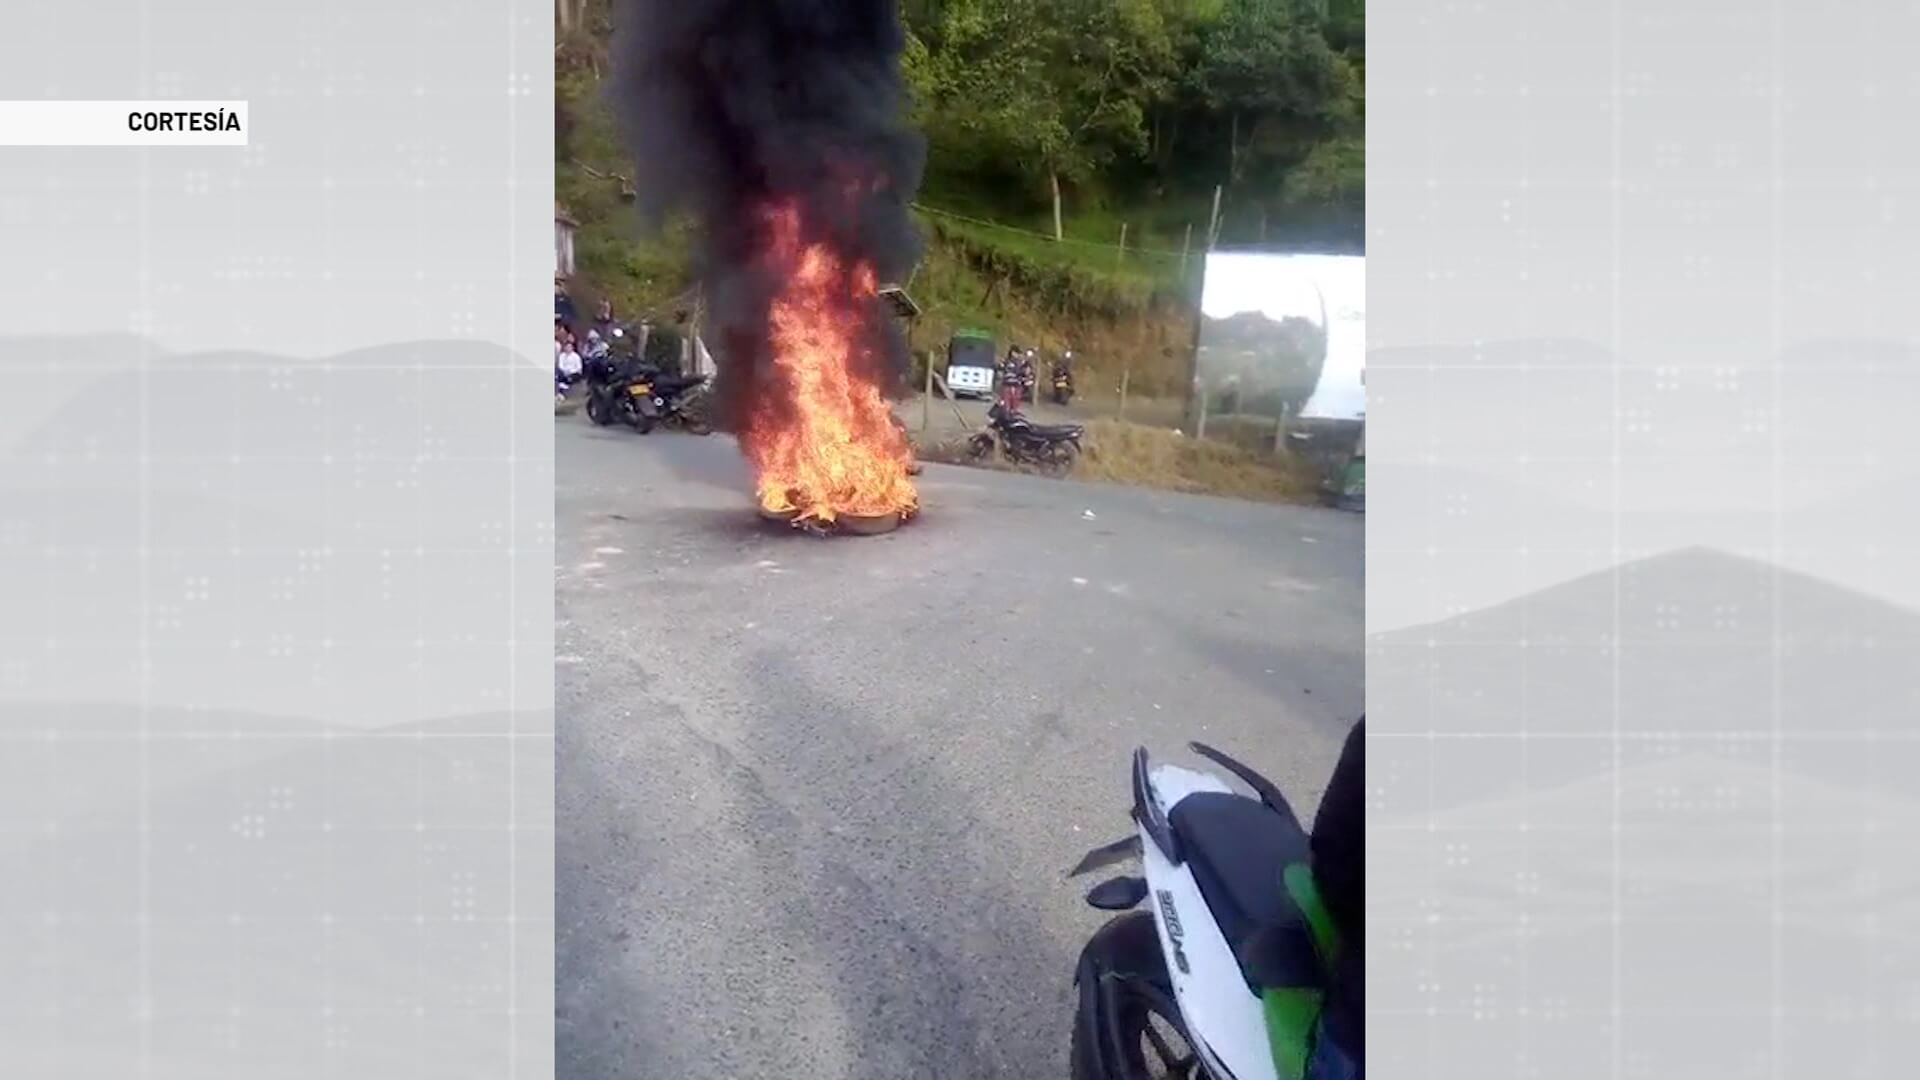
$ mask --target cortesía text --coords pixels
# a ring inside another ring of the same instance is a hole
[[[129,113],[129,130],[151,132],[237,132],[241,130],[240,114],[223,109],[208,111],[137,111]]]

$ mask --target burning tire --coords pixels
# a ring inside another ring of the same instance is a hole
[[[925,147],[905,116],[900,54],[904,38],[897,5],[797,5],[821,15],[795,34],[793,5],[750,3],[701,8],[702,18],[688,17],[688,5],[642,4],[635,10],[641,29],[622,38],[620,67],[649,76],[620,81],[627,98],[615,110],[630,121],[632,181],[652,210],[694,218],[702,335],[721,346],[721,411],[670,421],[695,433],[716,426],[736,439],[762,503],[799,509],[794,524],[834,523],[854,510],[905,521],[919,510],[908,439],[897,426],[891,397],[909,366],[908,334],[896,320],[919,312],[898,285],[919,261],[920,233],[908,201],[922,171]],[[730,60],[723,73],[688,56]],[[704,17],[722,10],[722,23]]]
[[[853,515],[844,515],[837,520],[838,529],[846,534],[870,536],[891,532],[901,524],[901,518],[897,513],[877,516]]]
[[[901,513],[871,514],[840,514],[828,522],[803,517],[798,509],[773,510],[761,505],[756,511],[764,521],[785,525],[819,536],[872,536],[892,532],[907,520],[908,515]]]

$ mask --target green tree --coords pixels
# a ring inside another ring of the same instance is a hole
[[[903,62],[921,122],[933,141],[948,150],[1005,160],[1030,181],[1047,183],[1053,203],[1056,239],[1061,233],[1061,183],[1088,184],[1118,155],[1140,156],[1148,147],[1146,116],[1151,103],[1165,93],[1178,60],[1157,0],[948,0],[937,5],[917,4],[918,22]]]
[[[1316,6],[1307,0],[1225,0],[1218,20],[1207,29],[1194,81],[1210,108],[1227,119],[1229,140],[1228,183],[1237,185],[1246,177],[1251,155],[1264,153],[1270,162],[1304,155],[1312,142],[1329,134],[1338,118],[1341,97],[1349,80],[1346,61],[1327,42]]]
[[[1147,120],[1149,110],[1169,93],[1178,62],[1174,39],[1165,16],[1165,0],[1067,0],[1056,5],[1058,16],[1050,23],[1048,89],[1061,116],[1061,138],[1040,153],[1052,194],[1056,240],[1061,235],[1061,177],[1084,184],[1117,157],[1143,158],[1151,148]]]

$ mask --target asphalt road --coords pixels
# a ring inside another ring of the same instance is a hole
[[[822,539],[766,525],[750,511],[748,476],[730,440],[595,429],[579,416],[556,418],[557,954],[558,1074],[565,1079],[1065,1077],[1077,948],[1103,920],[1064,873],[1087,848],[1125,834],[1131,748],[1174,757],[1189,738],[1211,742],[1266,771],[1307,812],[1315,805],[1347,724],[1362,710],[1363,519],[1336,511],[1268,506],[931,465],[920,478],[924,515],[888,537]]]

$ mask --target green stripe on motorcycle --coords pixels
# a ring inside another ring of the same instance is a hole
[[[1311,1054],[1324,996],[1320,989],[1286,988],[1266,988],[1261,995],[1264,1018],[1274,1061],[1280,1080],[1303,1080]],[[1308,925],[1315,948],[1326,971],[1340,952],[1340,938],[1308,865],[1296,862],[1283,868],[1283,885]]]
[[[1310,869],[1304,862],[1287,865],[1283,871],[1283,881],[1292,900],[1304,916],[1311,930],[1315,945],[1323,964],[1329,968],[1340,950],[1339,934],[1319,892]]]
[[[1321,1010],[1322,994],[1316,990],[1286,989],[1268,989],[1262,993],[1263,1014],[1279,1080],[1302,1080],[1312,1048],[1314,1031]]]

